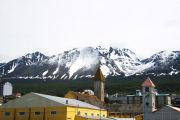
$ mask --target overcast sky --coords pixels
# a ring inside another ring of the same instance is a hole
[[[30,52],[39,51],[48,55],[54,55],[75,47],[95,46],[102,45],[109,45],[122,48],[128,48],[140,56],[148,57],[154,53],[163,50],[180,50],[180,0],[0,0],[0,62],[6,61],[26,54]]]

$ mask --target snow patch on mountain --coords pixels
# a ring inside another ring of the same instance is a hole
[[[17,63],[16,65],[13,61],[13,65],[12,65],[10,70],[8,70],[8,73],[12,73],[15,69],[17,65]],[[4,73],[4,70],[3,71]]]
[[[141,72],[146,70],[150,68],[153,68],[154,66],[154,62],[148,62],[150,63],[138,65],[136,68],[136,72],[135,70],[134,73],[131,74],[140,73],[141,73]]]
[[[52,73],[54,75],[58,73],[59,69],[59,67],[55,68],[57,69]]]
[[[100,67],[104,76],[106,77],[107,76],[111,73],[110,69],[105,65],[101,65],[101,67]]]
[[[97,64],[98,64],[99,60],[98,59],[99,56],[98,51],[93,49],[94,48],[88,47],[86,48],[84,48],[80,50],[79,49],[80,53],[78,59],[75,60],[75,61],[72,65],[69,70],[69,78],[70,78],[72,77],[74,73],[80,69],[85,67],[87,69],[91,69],[92,65]]]
[[[42,76],[45,76],[48,72],[48,70],[44,71],[46,72],[43,72]]]

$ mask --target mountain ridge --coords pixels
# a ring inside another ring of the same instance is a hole
[[[126,48],[116,48],[109,46],[104,47],[100,46],[92,47],[76,48],[69,50],[63,52],[57,55],[47,56],[37,51],[34,53],[29,53],[24,56],[18,58],[10,61],[7,63],[0,65],[0,77],[7,78],[33,78],[31,79],[38,78],[44,79],[48,78],[53,79],[59,78],[57,79],[75,79],[85,77],[93,77],[94,74],[98,66],[100,66],[105,77],[110,76],[121,76],[142,75],[146,74],[163,75],[168,75],[179,74],[180,70],[180,51],[161,51],[145,59],[140,59],[135,53],[130,50]]]

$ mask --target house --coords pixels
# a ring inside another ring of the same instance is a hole
[[[0,120],[20,120],[24,119],[29,120],[88,120],[88,116],[89,117],[93,118],[93,120],[100,119],[100,118],[105,120],[107,116],[107,111],[98,107],[78,100],[65,98],[47,95],[43,94],[35,93],[32,92],[14,100],[12,100],[4,104],[0,107]]]

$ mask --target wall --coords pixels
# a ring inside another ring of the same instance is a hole
[[[43,108],[31,108],[30,111],[30,120],[44,120],[44,113],[45,109]],[[35,116],[36,111],[37,112],[41,113],[38,115],[36,114]]]
[[[67,110],[66,106],[62,107],[46,107],[45,110],[45,120],[67,120],[66,116],[67,118]],[[56,114],[54,115],[51,114],[52,111],[56,111]]]
[[[29,115],[30,109],[28,108],[17,108],[19,109],[15,109],[15,119],[18,120],[29,120]],[[24,112],[25,114],[24,115],[20,115],[20,112]]]
[[[0,109],[0,120],[14,120],[15,117],[15,120],[66,120],[66,114],[67,108],[65,107],[50,107],[42,108],[44,107],[39,108],[33,107],[35,108],[20,108],[12,109],[14,108],[10,109],[11,108],[4,109]],[[6,116],[5,118],[4,113],[5,112],[10,112],[10,116]],[[55,115],[51,115],[51,111],[56,111],[56,114]],[[40,114],[39,115],[35,115],[35,112],[40,112]],[[20,111],[22,114],[22,112],[26,113],[24,115],[20,115]]]
[[[14,120],[14,113],[15,113],[14,109],[13,109],[7,108],[9,109],[0,109],[0,120]],[[9,112],[11,114],[8,116],[4,116],[5,112]]]
[[[92,116],[92,112],[93,114],[93,116],[97,116],[98,114],[102,116],[104,115],[104,117],[107,117],[107,111],[103,110],[100,111],[100,110],[91,109],[85,108],[69,107],[67,107],[67,112],[68,112],[67,116],[67,120],[74,120],[75,119],[75,115],[84,116],[88,115],[86,116]]]
[[[107,111],[103,110],[100,111],[100,110],[85,108],[80,108],[69,106],[65,106],[61,107],[45,107],[47,108],[42,107],[24,108],[18,108],[14,109],[9,108],[5,109],[0,109],[0,120],[75,120],[75,116],[78,114],[84,116],[86,115],[91,117],[93,112],[93,116],[97,116],[98,114],[102,116],[107,117]],[[5,111],[8,112],[10,112],[10,115],[8,117],[4,117],[4,113]],[[57,113],[53,115],[52,116],[51,112],[54,111]],[[39,112],[40,113],[39,115],[35,115],[35,112]],[[24,115],[20,115],[20,113],[24,112]],[[79,120],[78,118],[77,120]]]

